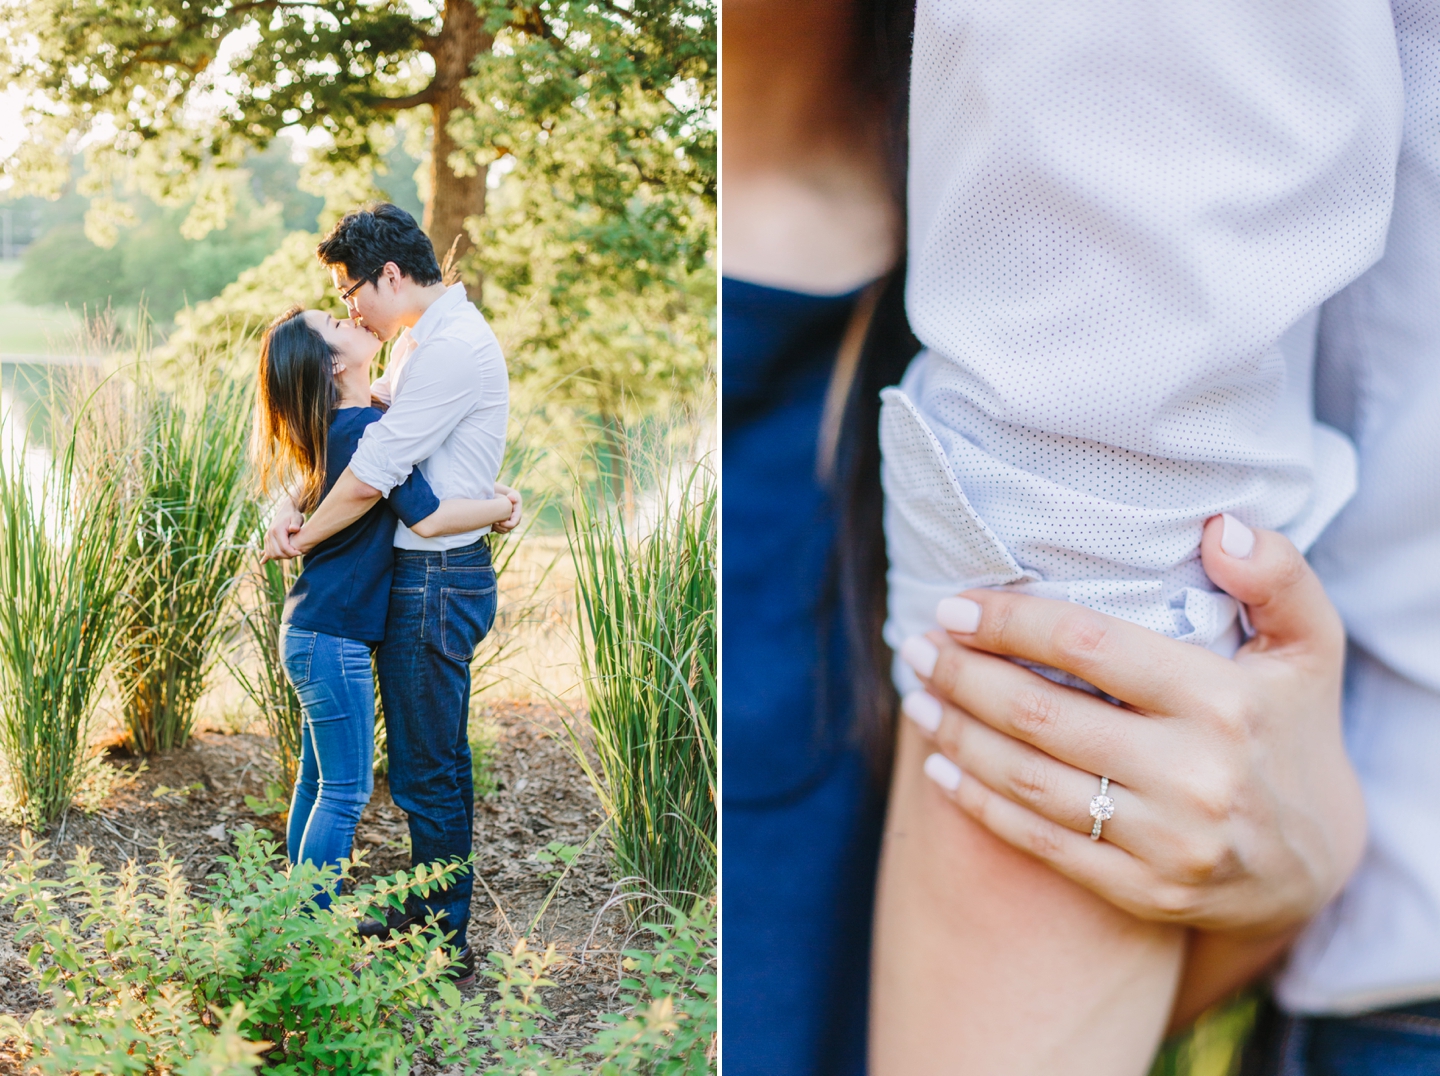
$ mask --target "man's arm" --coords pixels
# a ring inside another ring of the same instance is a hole
[[[363,482],[347,467],[316,510],[293,537],[291,544],[299,554],[307,553],[321,542],[342,530],[363,516],[383,496],[379,491]]]
[[[394,397],[386,414],[367,428],[348,466],[354,478],[384,496],[408,476],[415,465],[431,457],[472,409],[480,396],[485,365],[479,350],[487,345],[449,336],[429,340],[408,358],[403,392]]]

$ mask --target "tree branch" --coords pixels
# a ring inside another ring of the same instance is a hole
[[[279,8],[317,8],[328,9],[333,5],[315,0],[249,0],[249,2],[234,4],[229,10],[231,14],[237,14],[259,9],[272,10]]]
[[[558,39],[537,5],[533,5],[522,9],[522,16],[519,22],[520,28],[525,32],[538,36],[548,42],[555,43]]]
[[[435,92],[433,83],[423,90],[405,97],[397,98],[386,97],[381,95],[365,95],[364,100],[367,105],[376,109],[384,111],[402,110],[425,104],[433,103]]]

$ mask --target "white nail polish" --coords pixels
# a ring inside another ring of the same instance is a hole
[[[902,643],[900,652],[902,657],[920,676],[928,679],[932,676],[938,659],[938,649],[927,639],[922,636],[913,636]]]
[[[924,773],[933,781],[949,792],[954,792],[960,785],[962,778],[962,771],[943,755],[936,753],[928,756],[924,763]]]
[[[1253,551],[1255,540],[1253,531],[1230,514],[1226,513],[1222,515],[1223,527],[1220,545],[1223,552],[1238,559],[1247,559]]]
[[[935,617],[940,626],[951,632],[970,634],[978,630],[982,609],[980,605],[972,600],[959,596],[944,598],[938,603],[935,612]]]
[[[902,701],[902,712],[919,726],[929,732],[934,733],[940,726],[943,714],[940,702],[925,692],[917,690],[907,693]]]

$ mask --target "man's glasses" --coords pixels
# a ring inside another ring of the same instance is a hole
[[[348,303],[350,298],[360,287],[369,282],[362,277],[359,281],[351,285],[348,289],[341,293],[340,297],[342,301]]]

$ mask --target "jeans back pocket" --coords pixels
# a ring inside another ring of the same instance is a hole
[[[282,625],[279,644],[282,665],[292,685],[298,688],[310,680],[312,660],[317,636],[315,632],[303,629],[295,629],[288,625]]]
[[[453,659],[469,662],[475,650],[493,625],[497,606],[496,588],[493,582],[488,587],[473,589],[442,587],[440,591],[440,646],[445,655]]]

